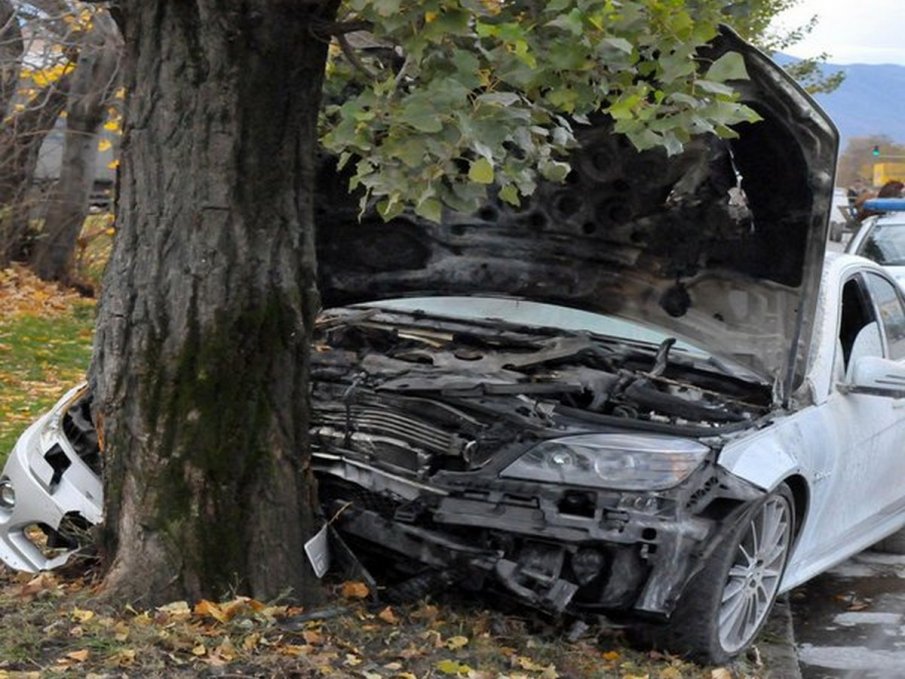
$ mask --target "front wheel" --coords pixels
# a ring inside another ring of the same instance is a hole
[[[791,548],[795,518],[793,497],[788,487],[784,484],[765,497],[739,522],[715,549],[702,571],[689,582],[668,624],[654,637],[654,641],[675,652],[686,654],[705,662],[721,664],[743,651],[753,642],[767,618],[778,592]]]

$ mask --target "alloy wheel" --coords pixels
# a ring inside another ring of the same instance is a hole
[[[750,643],[770,609],[779,587],[791,541],[792,511],[789,501],[781,495],[772,495],[755,513],[737,545],[723,590],[719,612],[719,641],[725,652],[734,653]]]

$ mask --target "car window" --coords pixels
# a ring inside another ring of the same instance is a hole
[[[905,224],[886,224],[879,221],[866,236],[862,242],[856,253],[885,266],[905,266]]]
[[[883,356],[879,326],[876,321],[872,305],[865,294],[860,277],[853,277],[846,282],[842,291],[842,306],[840,316],[839,339],[841,346],[845,373],[847,374],[850,366],[854,359],[866,355]]]
[[[878,275],[869,273],[866,277],[870,291],[876,305],[887,341],[889,357],[895,360],[905,359],[905,312],[895,285]]]

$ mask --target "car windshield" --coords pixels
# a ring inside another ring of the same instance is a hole
[[[878,222],[867,235],[856,253],[885,266],[905,266],[905,223],[886,223]]]
[[[672,335],[619,318],[548,304],[516,299],[455,296],[390,299],[361,305],[392,310],[423,313],[450,318],[476,320],[500,320],[511,324],[559,329],[570,331],[585,331],[600,335],[657,345]],[[708,358],[710,353],[699,347],[679,340],[673,348]]]

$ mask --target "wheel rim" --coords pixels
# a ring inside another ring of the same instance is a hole
[[[740,650],[752,641],[771,606],[779,586],[791,540],[791,507],[783,496],[775,496],[768,499],[755,513],[739,543],[724,586],[719,613],[719,636],[722,647],[730,653]]]

